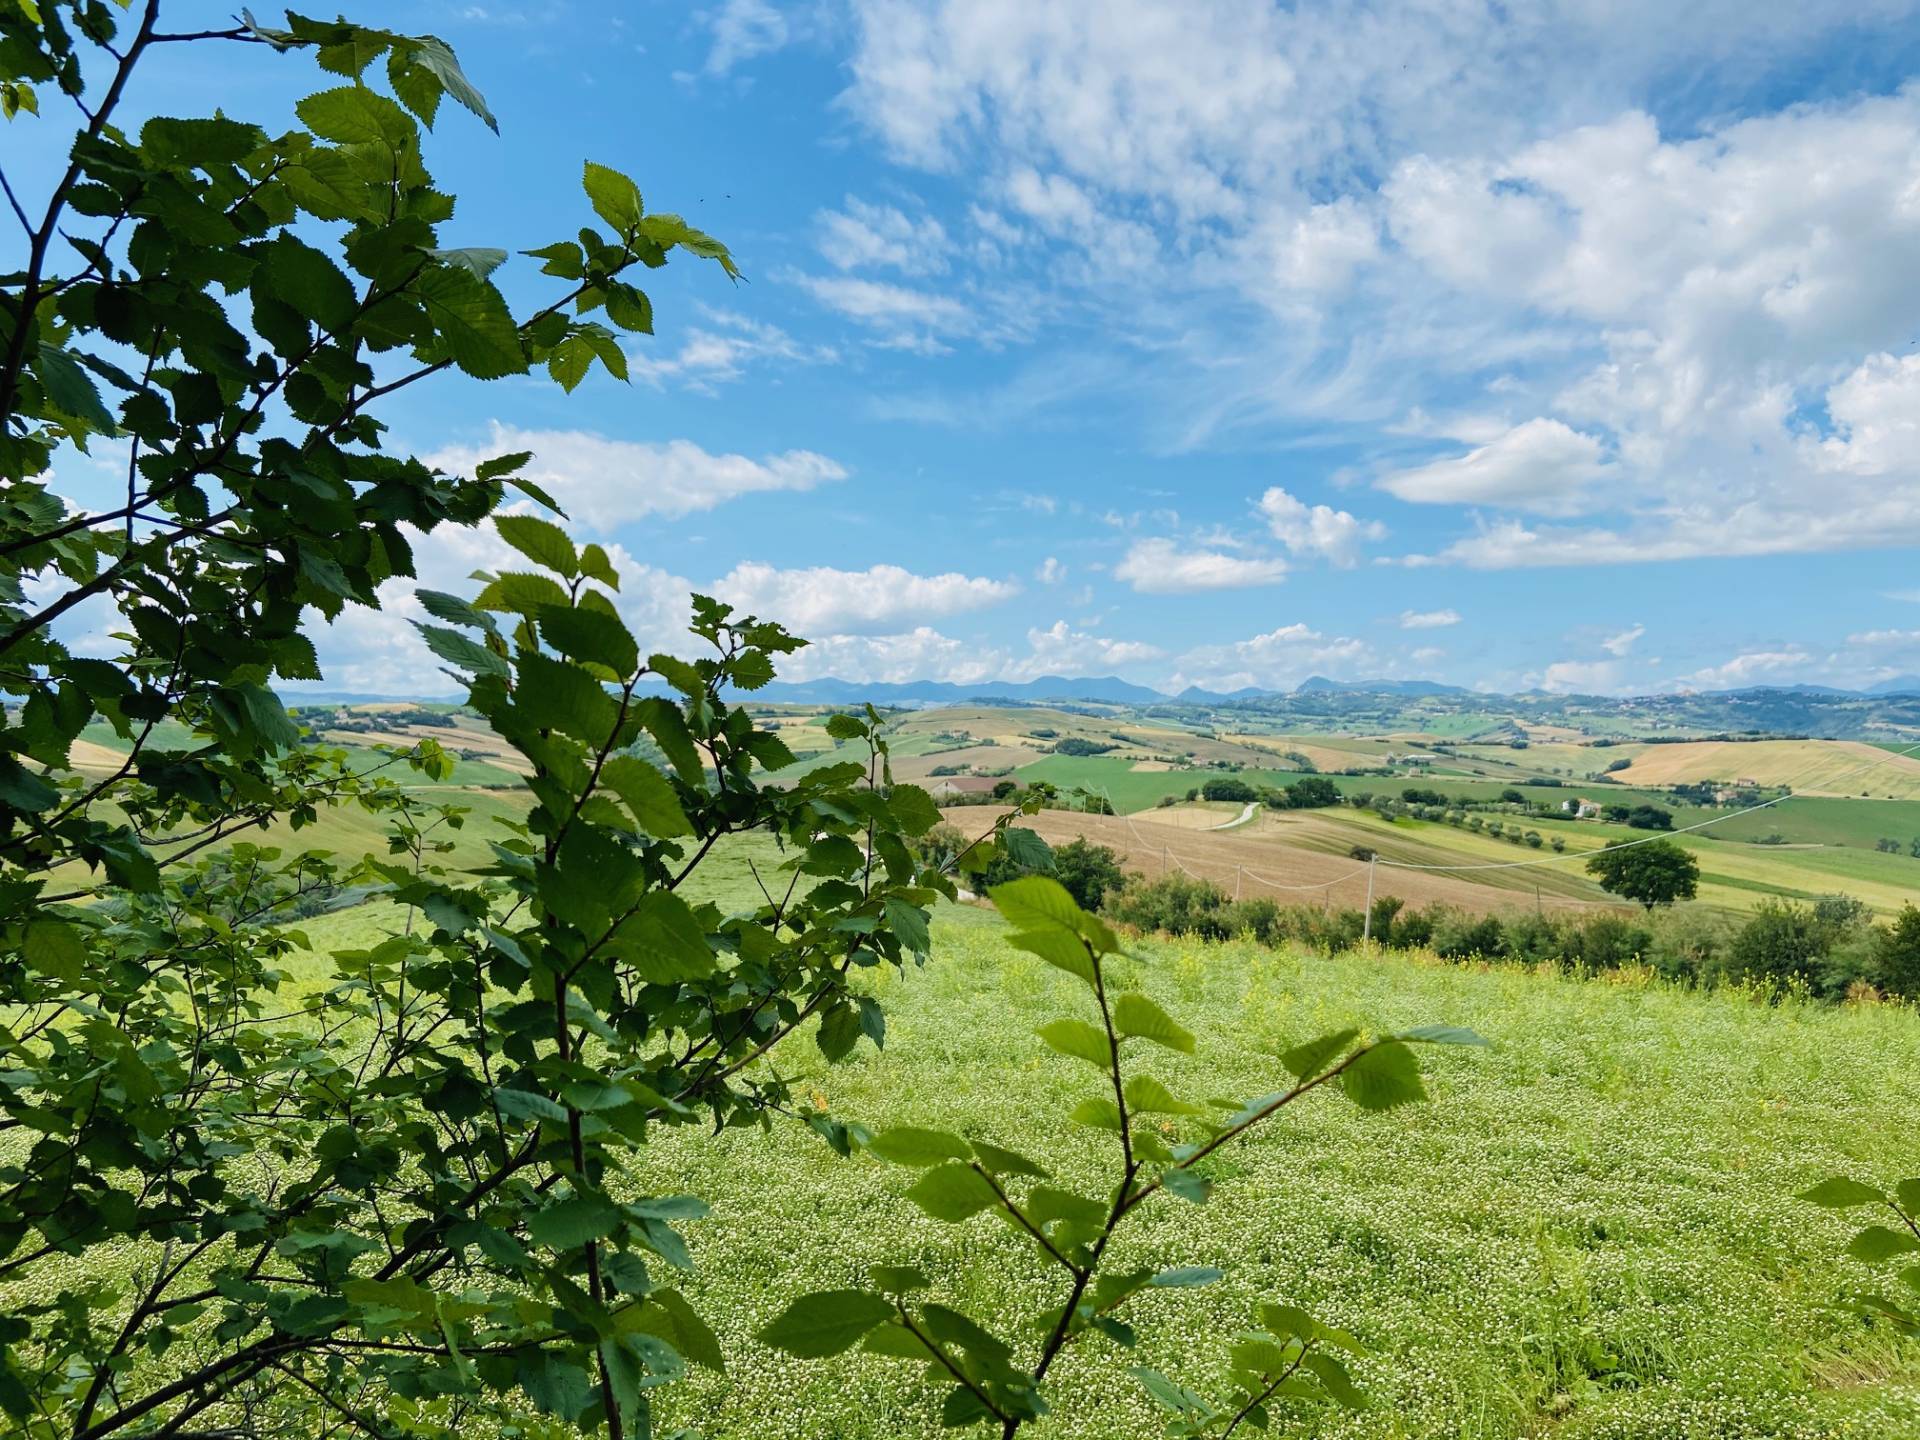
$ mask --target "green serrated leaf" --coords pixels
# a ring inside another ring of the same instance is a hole
[[[552,1203],[530,1217],[527,1223],[528,1236],[536,1243],[558,1250],[578,1249],[588,1242],[608,1237],[622,1222],[622,1210],[610,1198],[596,1192],[580,1192]]]
[[[1867,1263],[1878,1263],[1899,1255],[1920,1251],[1920,1241],[1907,1231],[1897,1231],[1886,1226],[1874,1225],[1861,1230],[1848,1245],[1846,1253],[1854,1259]]]
[[[583,186],[595,212],[624,237],[640,225],[643,215],[641,195],[633,181],[619,171],[588,160],[584,165]]]
[[[1344,1053],[1359,1033],[1357,1029],[1344,1029],[1304,1043],[1283,1053],[1281,1059],[1287,1070],[1303,1082],[1321,1074]]]
[[[908,1198],[933,1218],[955,1224],[997,1204],[997,1198],[989,1182],[969,1166],[955,1161],[950,1161],[930,1170],[907,1192]]]
[[[1123,994],[1114,1002],[1113,1017],[1116,1030],[1123,1036],[1144,1039],[1182,1053],[1193,1054],[1196,1040],[1190,1031],[1179,1025],[1158,1005],[1144,995],[1129,992]]]
[[[577,553],[570,537],[557,525],[535,516],[519,515],[499,515],[494,518],[495,527],[503,540],[542,568],[570,578],[578,572]]]
[[[1059,1019],[1038,1028],[1036,1033],[1054,1052],[1084,1061],[1103,1070],[1112,1064],[1112,1055],[1107,1036],[1098,1028],[1086,1022],[1074,1019]]]
[[[1845,1208],[1868,1204],[1885,1204],[1889,1197],[1881,1189],[1844,1177],[1832,1177],[1797,1195],[1798,1199],[1829,1208]]]
[[[1392,1040],[1377,1044],[1354,1060],[1341,1074],[1340,1083],[1348,1098],[1365,1110],[1381,1111],[1428,1098],[1411,1048],[1399,1041]]]
[[[878,1158],[893,1163],[922,1168],[938,1165],[950,1160],[965,1161],[972,1158],[972,1151],[968,1143],[950,1132],[903,1125],[874,1135],[866,1147]]]
[[[503,298],[490,282],[481,279],[469,269],[454,265],[430,266],[417,277],[414,288],[447,357],[464,373],[479,379],[494,379],[525,372],[528,364],[518,331]]]
[[[1173,1095],[1162,1082],[1149,1075],[1136,1074],[1126,1082],[1124,1092],[1129,1111],[1136,1113],[1161,1113],[1181,1115],[1197,1115],[1205,1113],[1205,1107],[1180,1100]]]
[[[780,1316],[757,1333],[757,1338],[764,1344],[802,1358],[825,1358],[849,1349],[871,1331],[895,1315],[893,1304],[880,1295],[856,1289],[843,1289],[804,1295],[790,1304]]]

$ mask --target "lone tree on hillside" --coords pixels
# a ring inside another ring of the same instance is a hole
[[[1589,858],[1586,868],[1608,892],[1641,904],[1650,912],[1657,906],[1696,896],[1700,868],[1692,853],[1667,840],[1645,842],[1615,842]]]

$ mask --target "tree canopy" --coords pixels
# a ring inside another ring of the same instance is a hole
[[[1692,853],[1672,841],[1656,840],[1637,842],[1614,842],[1590,857],[1586,867],[1606,891],[1643,905],[1648,911],[1696,896],[1700,866]]]

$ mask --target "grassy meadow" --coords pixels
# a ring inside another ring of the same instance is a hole
[[[1208,1288],[1148,1294],[1129,1315],[1142,1340],[1131,1354],[1098,1337],[1078,1342],[1054,1372],[1055,1415],[1030,1433],[1075,1440],[1157,1436],[1161,1418],[1125,1367],[1148,1363],[1203,1391],[1222,1392],[1225,1348],[1260,1299],[1292,1300],[1355,1332],[1373,1351],[1356,1369],[1375,1402],[1361,1414],[1303,1414],[1288,1433],[1372,1439],[1720,1440],[1724,1437],[1891,1440],[1920,1433],[1920,1347],[1877,1335],[1837,1305],[1869,1272],[1843,1256],[1848,1218],[1795,1202],[1794,1192],[1836,1170],[1885,1181],[1920,1170],[1920,1016],[1901,1006],[1768,1005],[1734,993],[1690,993],[1626,974],[1602,982],[1509,967],[1458,966],[1406,955],[1308,955],[1245,945],[1139,940],[1119,982],[1146,991],[1201,1037],[1195,1057],[1154,1054],[1154,1068],[1177,1092],[1245,1098],[1280,1086],[1279,1049],[1346,1024],[1393,1029],[1437,1020],[1474,1026],[1493,1048],[1423,1054],[1432,1103],[1378,1116],[1321,1095],[1212,1162],[1212,1202],[1154,1201],[1116,1241],[1115,1266],[1218,1265],[1226,1279]],[[892,1440],[941,1434],[932,1390],[910,1364],[855,1355],[811,1363],[770,1351],[751,1337],[797,1293],[864,1283],[869,1263],[918,1263],[936,1278],[936,1291],[1018,1345],[1059,1286],[1012,1229],[984,1215],[956,1227],[932,1221],[902,1196],[915,1172],[836,1155],[794,1119],[760,1131],[657,1131],[644,1181],[648,1193],[699,1193],[715,1213],[687,1229],[696,1262],[685,1289],[721,1337],[728,1373],[698,1372],[658,1395],[663,1432],[684,1423],[713,1440]],[[1005,941],[999,918],[979,906],[942,906],[927,967],[868,981],[888,1009],[887,1046],[832,1068],[803,1040],[778,1053],[777,1064],[835,1116],[868,1125],[930,1124],[1022,1149],[1082,1193],[1099,1193],[1113,1138],[1070,1125],[1064,1113],[1100,1085],[1094,1071],[1046,1051],[1032,1029],[1063,1014],[1085,1017],[1085,991]],[[729,907],[749,905],[776,852],[758,842],[720,849],[699,890]],[[305,924],[315,948],[366,945],[404,921],[402,911],[376,903]]]
[[[1143,1343],[1132,1355],[1096,1339],[1056,1367],[1057,1414],[1034,1434],[1097,1440],[1158,1434],[1160,1420],[1124,1366],[1148,1362],[1201,1389],[1220,1389],[1225,1345],[1259,1299],[1295,1300],[1357,1333],[1376,1353],[1359,1368],[1377,1403],[1361,1414],[1309,1420],[1302,1433],[1359,1437],[1901,1437],[1920,1432],[1920,1347],[1896,1347],[1834,1307],[1865,1272],[1838,1254],[1850,1231],[1843,1219],[1794,1202],[1792,1192],[1838,1168],[1886,1179],[1918,1169],[1910,1122],[1920,1098],[1920,1018],[1901,1008],[1768,1007],[1743,998],[1392,958],[1301,956],[1246,946],[1144,943],[1127,975],[1203,1037],[1196,1058],[1155,1065],[1176,1090],[1244,1097],[1276,1088],[1278,1048],[1347,1023],[1392,1027],[1441,1020],[1476,1026],[1495,1048],[1426,1056],[1433,1103],[1380,1117],[1322,1098],[1217,1160],[1211,1204],[1158,1201],[1122,1239],[1116,1265],[1215,1264],[1228,1273],[1218,1286],[1149,1297],[1131,1317]],[[750,1337],[797,1292],[860,1283],[874,1260],[923,1264],[942,1294],[1015,1340],[1058,1289],[1014,1231],[984,1216],[956,1227],[931,1221],[901,1196],[912,1174],[867,1160],[842,1160],[796,1123],[780,1122],[769,1133],[675,1131],[654,1145],[649,1187],[701,1192],[716,1211],[690,1234],[697,1264],[688,1289],[720,1333],[731,1367],[663,1395],[670,1420],[736,1440],[934,1436],[940,1426],[914,1366],[872,1358],[813,1364],[770,1352]],[[888,1048],[829,1070],[808,1047],[781,1056],[838,1116],[871,1124],[930,1123],[1024,1149],[1085,1189],[1098,1186],[1108,1138],[1067,1125],[1062,1113],[1099,1083],[1091,1071],[1044,1050],[1031,1028],[1086,1004],[1071,982],[1003,943],[997,918],[950,907],[938,922],[936,957],[924,971],[876,982],[889,1010]]]

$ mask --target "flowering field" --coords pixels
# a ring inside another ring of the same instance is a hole
[[[1766,1007],[1734,996],[1387,959],[1299,957],[1250,947],[1141,942],[1128,984],[1152,993],[1201,1036],[1197,1055],[1165,1068],[1176,1090],[1241,1097],[1276,1088],[1275,1049],[1350,1022],[1395,1027],[1442,1020],[1477,1027],[1495,1048],[1426,1056],[1432,1104],[1377,1116],[1323,1097],[1212,1166],[1219,1185],[1204,1208],[1162,1198],[1123,1239],[1118,1264],[1221,1266],[1219,1285],[1152,1295],[1131,1316],[1142,1343],[1131,1355],[1098,1338],[1069,1353],[1050,1378],[1057,1412],[1036,1434],[1096,1440],[1159,1434],[1159,1416],[1124,1367],[1147,1362],[1200,1389],[1218,1388],[1226,1345],[1259,1299],[1293,1300],[1357,1334],[1374,1353],[1357,1368],[1375,1403],[1363,1414],[1302,1417],[1298,1433],[1361,1437],[1905,1437],[1920,1433],[1920,1350],[1875,1335],[1834,1305],[1865,1273],[1841,1255],[1848,1219],[1794,1201],[1794,1192],[1837,1170],[1884,1181],[1920,1171],[1920,1018],[1901,1008]],[[851,1356],[825,1365],[769,1352],[750,1337],[799,1292],[862,1283],[870,1261],[922,1264],[948,1293],[1013,1337],[1056,1293],[1014,1233],[984,1215],[957,1227],[933,1222],[900,1196],[912,1172],[837,1156],[800,1125],[780,1121],[771,1132],[672,1133],[652,1147],[659,1192],[685,1188],[713,1202],[714,1218],[691,1228],[696,1264],[688,1290],[718,1331],[731,1365],[663,1392],[667,1418],[717,1438],[861,1440],[940,1433],[929,1390],[908,1363]],[[965,908],[942,913],[933,964],[885,988],[889,1043],[830,1071],[811,1050],[784,1055],[788,1070],[813,1070],[813,1098],[847,1121],[936,1124],[1045,1158],[1066,1180],[1091,1184],[1104,1137],[1065,1124],[1063,1112],[1092,1088],[1091,1072],[1044,1050],[1030,1027],[1068,1004],[1067,980],[1004,944],[994,916]]]

